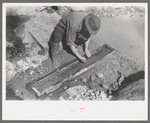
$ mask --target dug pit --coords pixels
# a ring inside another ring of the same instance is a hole
[[[114,51],[96,62],[92,68],[78,76],[74,79],[70,81],[65,82],[57,89],[53,92],[38,99],[43,100],[80,100],[78,101],[87,100],[105,101],[116,100],[144,100],[145,95],[145,91],[144,68],[144,64],[139,63],[130,57],[125,54],[122,54],[121,52],[114,50]]]

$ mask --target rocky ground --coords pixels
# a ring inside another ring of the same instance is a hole
[[[77,85],[69,90],[63,92],[71,95],[66,100],[82,100],[85,94],[89,101],[95,93],[95,100],[144,100],[144,90],[145,85],[144,78],[144,25],[144,8],[140,7],[125,7],[121,8],[103,7],[98,8],[96,7],[87,8],[85,7],[83,11],[96,14],[101,18],[101,28],[98,34],[92,37],[90,45],[88,50],[92,51],[105,43],[116,49],[116,51],[106,57],[97,63],[95,67],[89,71],[80,76],[77,80],[79,81],[82,79],[83,82],[90,78],[92,72],[95,76],[98,72],[105,78],[104,85],[110,85],[118,80],[118,74],[114,71],[118,71],[122,72],[125,78],[120,88],[113,92],[113,96],[106,98],[107,94],[102,92],[101,90],[88,89],[81,86]],[[53,71],[51,61],[49,58],[48,49],[48,45],[47,45],[50,35],[58,21],[64,13],[81,10],[81,8],[75,7],[52,7],[52,9],[45,9],[40,12],[41,8],[32,9],[34,10],[30,16],[25,13],[23,14],[25,15],[20,17],[16,8],[16,12],[20,20],[19,23],[12,22],[10,14],[14,14],[8,11],[7,24],[7,77],[6,100],[36,100],[35,96],[27,90],[25,85],[28,81],[33,80],[48,73]],[[59,63],[63,64],[75,58],[75,57],[70,54],[62,49],[59,59]],[[76,90],[80,88],[84,90],[84,92],[72,95],[69,91],[74,88]],[[82,48],[79,46],[79,52],[83,54]],[[38,40],[36,41],[31,37],[30,33]],[[64,100],[64,95],[60,96],[60,100]],[[41,44],[44,49],[45,53],[40,46]],[[51,99],[49,96],[48,100]],[[25,12],[28,10],[23,10]],[[9,51],[14,51],[10,53]]]

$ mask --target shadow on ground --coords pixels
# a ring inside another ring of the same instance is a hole
[[[13,89],[8,87],[7,89],[6,87],[6,100],[24,100],[20,98],[21,97],[16,96],[13,90]]]
[[[112,101],[115,100],[138,100],[136,99],[140,100],[144,100],[145,91],[144,87],[144,83],[145,73],[144,71],[140,71],[134,74],[132,74],[125,78],[123,82],[122,81],[122,85],[119,89],[119,90],[113,92],[113,98],[111,99]]]
[[[27,21],[32,17],[24,15],[23,15],[20,15],[16,16],[6,16],[6,24],[10,27],[14,29],[21,24]]]

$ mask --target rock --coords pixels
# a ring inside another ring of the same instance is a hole
[[[60,95],[59,100],[64,101],[66,100],[61,96]]]
[[[70,100],[72,100],[72,97],[70,96],[67,98]]]
[[[34,73],[34,71],[30,71],[30,75],[33,75]]]
[[[95,94],[96,93],[91,92],[91,96],[93,96],[94,98]]]
[[[110,88],[108,91],[108,95],[111,95],[112,94],[112,90]]]
[[[99,84],[95,82],[91,82],[90,85],[92,89],[96,89],[98,91],[103,91],[105,90],[101,87],[100,86]]]
[[[82,78],[82,80],[81,81],[85,83],[86,81],[87,83],[87,78]]]
[[[90,77],[90,80],[93,81],[97,78],[96,77],[93,73]]]
[[[69,95],[65,92],[63,92],[62,96],[66,101],[69,97]]]
[[[118,88],[118,82],[114,82],[113,84],[112,82],[111,88],[112,86],[112,90],[117,90]]]
[[[107,90],[108,89],[110,88],[110,83],[106,82],[102,85],[103,87],[103,88]]]
[[[115,17],[115,15],[113,14],[111,14],[111,17]]]
[[[102,91],[100,95],[102,101],[109,101],[109,99],[108,99],[106,94]]]
[[[68,89],[66,91],[67,94],[73,97],[73,96],[84,93],[87,91],[87,88],[81,85],[77,85],[79,86],[75,86]]]
[[[36,67],[35,71],[36,70],[39,74],[41,72],[41,68],[40,67]]]
[[[140,15],[140,17],[143,17],[145,15]]]
[[[51,98],[49,97],[47,97],[43,100],[51,100]]]
[[[113,95],[109,95],[108,98],[108,100],[111,100],[112,96]]]
[[[78,94],[76,97],[79,99],[80,97],[81,99],[81,94]]]
[[[99,79],[96,79],[95,83],[96,81],[99,85],[103,85],[103,81],[100,77]]]
[[[98,97],[100,93],[98,92],[100,91],[96,91],[96,97]]]
[[[105,76],[103,74],[99,73],[96,74],[98,78],[103,78]]]
[[[9,82],[17,73],[17,71],[15,69],[15,65],[14,65],[10,62],[6,61],[6,84],[9,84]]]
[[[93,90],[88,90],[88,93],[93,93]]]
[[[17,60],[16,65],[18,69],[17,69],[19,72],[24,71],[30,68],[30,65],[22,59],[18,61]]]
[[[134,15],[132,13],[128,13],[129,17],[132,17]]]

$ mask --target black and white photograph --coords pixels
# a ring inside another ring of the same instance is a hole
[[[47,3],[3,3],[3,55],[3,82],[3,101],[7,103],[12,102],[24,103],[25,102],[32,103],[37,102],[44,106],[43,102],[49,105],[54,102],[59,103],[78,103],[90,103],[90,105],[100,105],[105,103],[110,106],[111,104],[125,102],[125,104],[130,102],[137,104],[140,102],[146,105],[148,91],[147,88],[148,83],[147,78],[147,36],[147,3],[126,3],[122,4],[116,3],[79,3],[63,3],[61,4],[57,3],[53,4]],[[75,108],[72,107],[69,109],[71,113],[87,111],[84,105],[83,107]],[[23,107],[28,107],[25,103]],[[140,119],[147,117],[145,115]],[[113,106],[113,110],[117,108]],[[140,112],[139,115],[144,113]],[[140,111],[146,111],[144,109]]]

